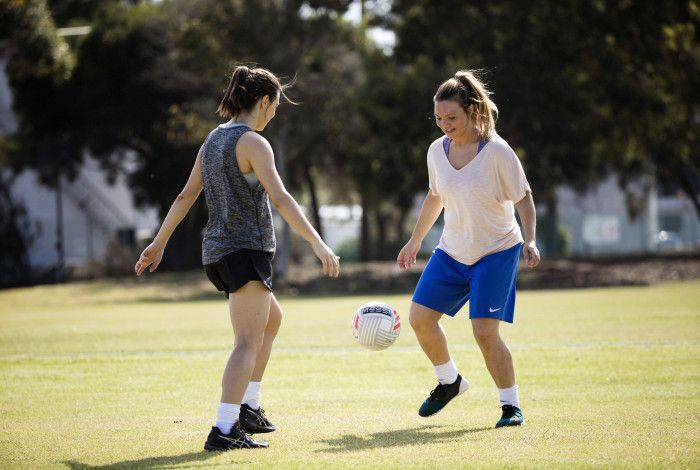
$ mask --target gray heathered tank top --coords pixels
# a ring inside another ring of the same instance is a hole
[[[237,124],[219,125],[208,135],[203,144],[201,161],[204,191],[209,214],[202,245],[202,262],[206,265],[217,261],[227,254],[242,249],[250,249],[271,252],[275,252],[275,239],[269,199],[265,190],[252,173],[244,175],[240,170],[236,158],[235,149],[239,138],[246,132],[251,131],[248,126]]]

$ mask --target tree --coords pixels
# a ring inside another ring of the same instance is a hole
[[[359,105],[362,121],[366,127],[364,145],[356,149],[348,162],[351,166],[350,174],[354,175],[357,191],[360,195],[363,208],[363,225],[361,251],[361,259],[393,259],[406,238],[406,219],[414,203],[416,193],[427,191],[426,152],[430,137],[435,128],[432,118],[432,104],[429,98],[436,77],[419,63],[402,66],[375,48],[367,51],[365,66],[367,77],[361,93]],[[372,245],[375,252],[369,252]]]
[[[700,218],[700,161],[698,154],[699,137],[697,124],[700,116],[700,4],[696,1],[671,1],[658,4],[609,0],[596,3],[591,20],[600,28],[597,34],[600,59],[590,72],[600,84],[599,103],[605,111],[602,117],[605,124],[603,136],[608,145],[600,147],[611,163],[611,167],[618,171],[624,186],[634,177],[651,174],[668,186],[680,188],[693,203]]]
[[[2,162],[17,171],[27,167],[41,168],[40,175],[46,183],[55,183],[57,174],[72,174],[75,170],[75,162],[65,161],[62,157],[66,154],[73,154],[72,141],[68,133],[70,122],[63,114],[69,107],[65,92],[65,86],[71,76],[76,61],[64,40],[58,35],[45,1],[39,0],[29,0],[25,2],[4,2],[0,8],[0,39],[6,40],[7,47],[6,52],[9,57],[6,73],[14,94],[14,110],[19,122],[19,130],[15,136],[6,136],[2,148]],[[54,154],[53,150],[60,144],[61,150]]]
[[[37,79],[19,75],[13,82],[21,120],[18,137],[4,148],[18,150],[11,161],[16,170],[29,166],[38,170],[47,184],[55,184],[60,175],[74,176],[87,149],[113,177],[132,163],[130,182],[138,204],[155,204],[163,216],[185,180],[201,142],[218,120],[213,112],[234,63],[256,62],[286,76],[321,71],[307,81],[300,79],[297,85],[305,100],[317,102],[335,98],[338,84],[323,75],[344,69],[342,63],[353,64],[352,44],[345,46],[354,33],[340,18],[351,2],[340,0],[313,1],[228,1],[104,2],[85,4],[82,0],[51,0],[50,5],[63,25],[90,23],[91,33],[75,42],[73,51],[50,29],[59,51],[68,51],[70,70],[52,83],[47,73]],[[269,130],[284,177],[291,189],[308,188],[320,231],[315,176],[324,174],[334,152],[322,149],[318,142],[327,142],[331,120],[324,120],[322,111],[303,109],[298,115],[293,112],[276,120]],[[165,258],[170,268],[191,267],[199,264],[199,240],[206,213],[201,201],[173,236],[170,246],[179,256]],[[42,21],[52,24],[45,2],[35,2]],[[25,53],[17,57],[32,65],[37,62]],[[325,54],[325,47],[337,51],[336,55]],[[336,58],[337,66],[325,63]],[[40,46],[38,52],[52,49]],[[33,70],[30,66],[14,70]],[[47,111],[46,103],[54,104]]]
[[[108,2],[117,2],[120,0],[102,0],[98,2],[91,0],[47,0],[49,10],[54,21],[59,27],[82,26],[87,25],[91,23],[96,13]],[[132,0],[131,3],[138,3],[139,0]]]
[[[453,2],[398,1],[392,5],[392,17],[388,18],[397,34],[396,58],[400,63],[415,64],[434,78],[430,88],[417,89],[428,102],[440,82],[451,76],[459,69],[483,69],[482,78],[495,94],[494,100],[499,106],[498,128],[522,159],[534,191],[539,200],[547,204],[549,214],[556,214],[555,189],[562,184],[572,184],[578,187],[593,181],[600,172],[599,162],[591,157],[590,128],[584,116],[590,116],[589,83],[578,75],[577,64],[570,59],[584,49],[586,42],[580,43],[586,25],[578,13],[576,2],[552,2],[544,0],[524,4],[507,0],[496,2]],[[418,140],[413,145],[425,148],[431,137],[414,134]]]
[[[19,286],[29,283],[31,277],[28,256],[28,250],[32,241],[32,236],[24,207],[18,204],[11,198],[10,189],[13,178],[0,172],[0,288]]]
[[[291,95],[301,102],[301,106],[283,109],[265,132],[274,147],[278,168],[287,186],[293,191],[307,191],[311,203],[312,218],[318,230],[322,233],[318,210],[320,203],[318,180],[326,175],[342,186],[343,176],[334,172],[345,148],[338,144],[337,126],[350,121],[346,98],[353,94],[359,64],[353,48],[353,30],[339,19],[350,2],[342,1],[307,2],[297,1],[210,1],[197,2],[173,2],[174,15],[182,26],[178,38],[179,62],[184,71],[203,77],[201,86],[209,91],[196,106],[200,111],[213,110],[221,89],[234,64],[245,63],[259,64],[285,77],[298,77]],[[283,270],[289,231],[285,224],[278,257],[278,273]],[[255,25],[255,33],[251,33],[250,25]]]
[[[687,174],[698,173],[697,158],[693,152],[697,137],[698,95],[698,2],[666,2],[663,6],[644,2],[609,1],[591,2],[537,0],[525,4],[511,0],[492,2],[440,2],[396,0],[385,20],[397,33],[396,57],[400,64],[426,63],[428,70],[438,70],[447,78],[460,68],[483,68],[500,110],[498,128],[522,159],[538,202],[545,203],[548,222],[545,244],[551,246],[555,240],[556,188],[565,184],[583,191],[611,171],[618,171],[623,185],[634,175],[653,174],[664,180],[675,179],[686,189],[693,185]],[[693,193],[697,204],[696,188],[686,192]]]
[[[15,173],[27,167],[41,168],[39,175],[47,184],[55,185],[62,174],[73,174],[76,166],[64,158],[75,149],[68,133],[69,123],[62,119],[60,113],[68,103],[65,99],[64,87],[71,76],[75,61],[67,45],[58,34],[44,0],[29,0],[0,3],[0,40],[4,44],[1,53],[8,58],[6,73],[14,92],[14,109],[20,125],[19,131],[12,135],[0,137],[0,170],[10,169]],[[12,200],[9,189],[14,176],[2,170],[0,174],[0,229],[3,247],[2,251],[0,285],[5,286],[27,283],[30,277],[27,250],[31,243],[31,236],[23,207]],[[62,267],[59,263],[57,275],[60,279]]]
[[[188,100],[197,96],[197,82],[193,77],[183,73],[177,64],[172,22],[161,6],[144,3],[134,5],[114,3],[106,5],[96,12],[90,33],[78,47],[78,63],[69,86],[76,115],[72,128],[81,149],[87,149],[112,175],[125,170],[130,158],[135,160],[135,169],[130,172],[130,181],[137,204],[155,205],[163,217],[185,181],[207,128],[187,107]],[[206,215],[200,202],[173,237],[169,249],[178,255],[166,257],[166,266],[175,269],[195,266],[200,263],[199,232]]]

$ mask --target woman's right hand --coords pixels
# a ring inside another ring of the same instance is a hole
[[[397,263],[400,268],[405,269],[409,268],[416,263],[416,258],[421,246],[421,243],[414,240],[411,238],[401,250],[397,258]]]
[[[339,259],[340,259],[323,241],[319,241],[311,245],[314,253],[317,257],[322,262],[324,275],[331,277],[338,277],[340,272]]]
[[[146,269],[150,267],[149,272],[155,271],[159,265],[162,259],[165,247],[153,241],[149,246],[144,249],[136,263],[134,269],[137,276],[140,276]]]

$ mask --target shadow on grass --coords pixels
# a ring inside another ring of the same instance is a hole
[[[137,460],[128,460],[111,464],[103,465],[89,465],[74,461],[66,461],[62,462],[71,470],[116,470],[139,469],[145,469],[168,468],[175,465],[202,462],[211,458],[222,454],[218,452],[213,452],[202,451],[172,456],[150,457]],[[232,466],[242,464],[250,464],[250,461],[242,462],[227,462],[226,466]]]
[[[359,435],[347,434],[335,439],[320,440],[316,441],[331,446],[326,449],[320,449],[315,452],[332,453],[337,453],[380,448],[398,447],[421,443],[439,443],[455,439],[465,434],[492,430],[493,428],[487,427],[439,431],[429,431],[432,429],[444,427],[435,425],[425,425],[417,428],[374,433],[366,435]]]

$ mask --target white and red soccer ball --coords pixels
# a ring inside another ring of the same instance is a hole
[[[374,301],[361,305],[355,313],[352,322],[352,328],[354,337],[358,340],[359,344],[371,350],[382,350],[387,348],[393,344],[399,336],[401,327],[399,315],[395,309],[385,303]]]

